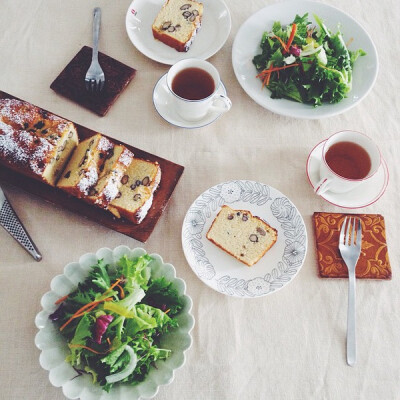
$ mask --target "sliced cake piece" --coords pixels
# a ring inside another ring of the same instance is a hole
[[[245,264],[251,266],[258,262],[277,240],[277,230],[272,227],[259,217],[253,216],[248,210],[235,210],[224,204],[214,220],[206,236],[212,242],[226,252]]]
[[[154,191],[157,189],[161,178],[161,170],[157,162],[152,162],[135,158],[125,172],[121,180],[120,190],[116,198],[109,204],[108,208],[117,218],[124,217],[135,224],[139,224],[145,217],[152,204]]]
[[[100,134],[96,134],[80,143],[74,152],[61,177],[57,184],[57,187],[79,198],[87,197],[91,188],[98,183],[99,176],[103,169],[106,160],[113,156],[113,152],[114,144],[105,137]]]
[[[0,160],[9,167],[28,176],[36,178],[54,186],[64,167],[78,143],[78,137],[75,127],[72,122],[62,119],[31,104],[20,100],[12,99],[0,99]]]
[[[169,46],[174,48],[180,52],[184,52],[188,51],[198,30],[200,29],[203,10],[203,4],[193,0],[167,0],[156,17],[152,26],[152,30],[154,38],[159,40]]]
[[[104,164],[104,167],[100,173],[97,183],[89,190],[89,194],[87,198],[84,199],[89,202],[95,204],[103,208],[107,208],[108,204],[118,195],[120,186],[122,185],[121,180],[126,170],[129,166],[134,158],[134,154],[122,145],[116,145],[112,151],[112,155],[108,157]]]

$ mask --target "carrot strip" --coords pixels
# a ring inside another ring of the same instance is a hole
[[[69,344],[68,346],[71,348],[83,348],[92,352],[96,354],[105,354],[109,352],[111,350],[108,350],[104,352],[99,352],[87,346],[79,344]]]
[[[60,328],[60,332],[61,331],[71,322],[76,318],[78,318],[84,315],[86,313],[84,312],[89,312],[93,310],[97,305],[105,301],[109,301],[113,299],[110,297],[105,299],[89,303],[82,307],[73,314]]]
[[[69,295],[70,294],[66,295],[58,299],[55,303],[57,305],[61,303],[66,300],[69,296]]]
[[[117,279],[116,282],[115,282],[103,293],[105,294],[109,292],[110,291],[121,282],[121,279]]]
[[[124,290],[121,285],[118,285],[120,284],[116,285],[120,291],[120,297],[122,300],[125,296]]]
[[[263,81],[262,88],[263,90],[264,86],[268,86],[269,84],[269,83],[271,76],[273,68],[273,64],[272,62],[266,73],[266,75]]]
[[[293,67],[301,65],[298,63],[293,63],[295,64],[285,65],[287,66],[277,67],[272,69],[272,72],[274,72],[282,70]]]
[[[286,47],[286,43],[279,37],[274,35],[274,36],[271,37],[274,38],[278,39],[278,40],[282,46],[284,51],[284,53],[288,52],[288,48]]]
[[[293,23],[291,33],[288,41],[286,45],[287,50],[288,52],[292,43],[297,30],[297,24]]]

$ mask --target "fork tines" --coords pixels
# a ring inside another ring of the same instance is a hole
[[[339,243],[342,243],[348,245],[354,244],[360,247],[361,243],[362,235],[361,219],[355,216],[345,217],[345,218],[342,224],[340,235]]]

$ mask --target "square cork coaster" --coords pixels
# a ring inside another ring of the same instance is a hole
[[[135,76],[136,70],[100,52],[98,54],[99,62],[104,72],[106,80],[105,86],[101,92],[91,93],[86,90],[85,83],[85,75],[91,63],[92,55],[92,47],[84,46],[74,57],[50,86],[54,91],[101,116],[105,115],[125,88]]]
[[[386,241],[385,222],[383,216],[378,214],[354,214],[354,216],[360,217],[362,225],[362,247],[360,256],[356,268],[356,277],[362,279],[377,279],[390,280],[392,276]],[[342,258],[339,251],[339,239],[340,231],[344,218],[353,214],[315,212],[313,218],[316,240],[319,276],[323,278],[348,278],[348,272],[347,267]]]

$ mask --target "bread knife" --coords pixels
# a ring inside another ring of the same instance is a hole
[[[3,191],[0,186],[0,225],[29,253],[31,254],[36,261],[40,261],[42,257],[36,246],[25,229],[12,207],[8,201]]]

